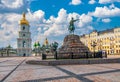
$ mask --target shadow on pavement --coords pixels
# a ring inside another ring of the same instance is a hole
[[[46,81],[57,80],[71,78],[75,78],[80,81],[83,82],[92,82],[94,81],[87,79],[89,78],[85,78],[85,76],[96,75],[109,73],[120,72],[120,69],[111,70],[107,71],[97,72],[82,74],[76,75],[78,74],[72,73],[72,72],[57,66],[54,66],[55,68],[69,75],[67,76],[53,77],[49,78],[37,79],[30,80],[22,81],[23,82],[39,82]]]

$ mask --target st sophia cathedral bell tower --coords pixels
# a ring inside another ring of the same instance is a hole
[[[17,38],[17,55],[20,56],[30,56],[32,51],[31,44],[31,36],[29,22],[26,20],[25,13],[23,13],[23,17],[20,21],[20,27],[19,34],[19,38]]]

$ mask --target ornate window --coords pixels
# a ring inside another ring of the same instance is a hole
[[[26,47],[26,43],[27,42],[23,41],[23,47]]]
[[[25,26],[23,26],[23,30],[25,30]]]
[[[25,36],[25,34],[22,35]]]

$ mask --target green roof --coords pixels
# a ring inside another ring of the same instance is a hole
[[[36,44],[38,48],[39,46],[40,48],[40,43],[39,42]]]
[[[37,46],[36,41],[34,44],[35,49]]]
[[[34,45],[35,49],[36,47],[40,47],[40,43],[38,42],[36,43],[35,41]]]

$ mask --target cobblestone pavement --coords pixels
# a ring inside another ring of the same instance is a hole
[[[16,82],[20,81],[27,82],[120,82],[120,63],[108,64],[100,64],[82,65],[65,65],[53,66],[35,65],[30,65],[25,63],[25,61],[33,59],[38,60],[42,59],[38,57],[12,57],[10,58],[0,58],[0,80],[4,82]]]

